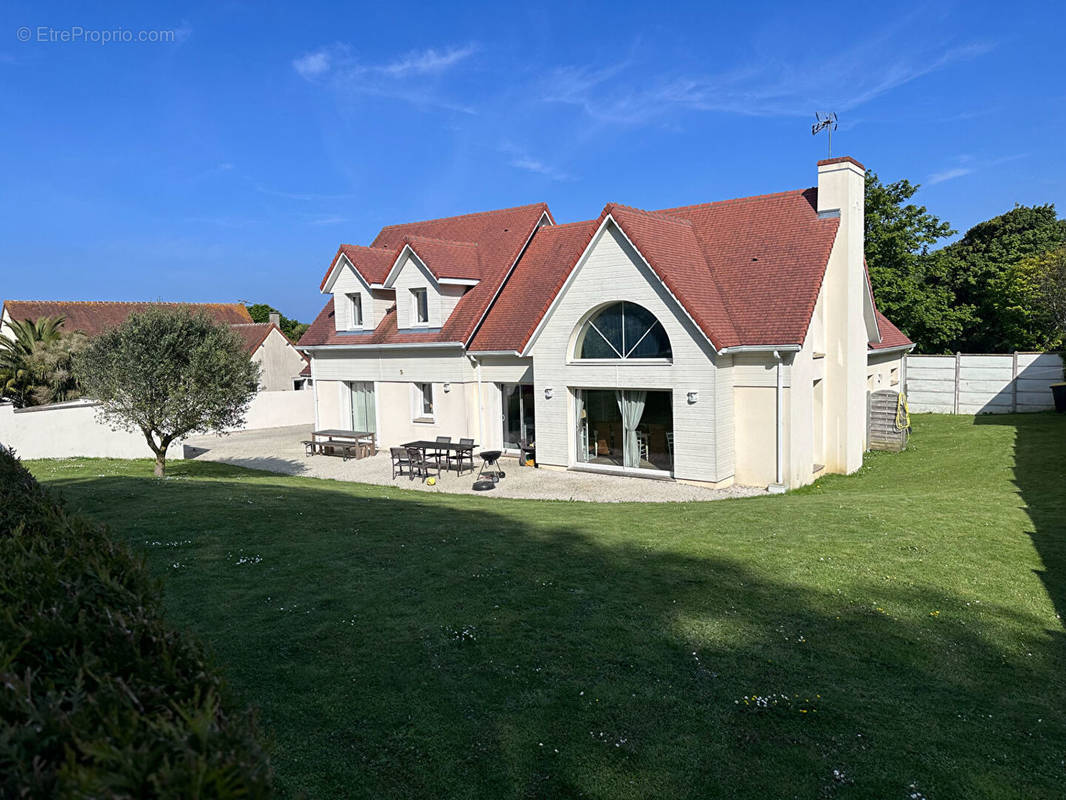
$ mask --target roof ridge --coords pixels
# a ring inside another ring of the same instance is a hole
[[[595,219],[587,219],[585,220],[581,220],[544,226],[539,227],[537,232],[562,229],[572,226],[594,224],[598,221]]]
[[[140,305],[144,304],[161,305],[202,305],[225,306],[244,306],[239,301],[225,302],[195,301],[111,301],[89,300],[46,300],[36,299],[32,300],[18,299],[6,299],[3,303],[47,303],[77,305]]]
[[[409,240],[418,240],[430,242],[437,242],[445,244],[468,246],[478,248],[480,243],[466,241],[445,239],[417,234],[404,234],[404,239]]]
[[[661,211],[653,211],[623,204],[617,203],[608,203],[606,207],[613,208],[619,208],[637,213],[659,220],[692,228],[692,224],[690,220],[669,215]]]
[[[771,199],[796,195],[800,195],[818,187],[807,187],[802,189],[797,189],[759,195],[713,201],[680,206],[662,209],[658,209],[655,213],[667,214],[674,212],[694,209],[698,208],[748,202]]]
[[[412,221],[383,226],[380,231],[383,231],[418,224],[424,224],[432,222],[438,222],[446,220],[456,220],[471,217],[497,213],[511,212],[515,211],[528,209],[536,207],[540,207],[547,211],[548,207],[546,202],[541,201],[536,203],[526,204],[512,207],[474,212],[469,212],[464,214]]]

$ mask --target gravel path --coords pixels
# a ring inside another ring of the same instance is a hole
[[[764,494],[766,489],[736,486],[718,490],[667,481],[598,474],[519,467],[515,459],[502,458],[500,464],[507,476],[490,492],[472,491],[473,475],[468,473],[458,477],[453,473],[444,473],[434,487],[404,476],[393,480],[388,452],[382,452],[371,458],[345,461],[339,457],[323,456],[306,457],[301,441],[310,438],[311,427],[297,426],[236,433],[221,437],[202,437],[186,440],[186,457],[219,462],[286,474],[359,482],[432,492],[490,495],[514,498],[567,500],[591,502],[672,502],[705,501]]]

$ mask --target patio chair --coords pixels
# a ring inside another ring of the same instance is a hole
[[[474,461],[473,453],[474,439],[470,438],[459,438],[459,444],[463,446],[462,450],[448,452],[446,468],[449,470],[453,468],[453,462],[456,462],[457,475],[461,474],[464,467],[468,462],[471,471],[474,471]]]
[[[439,466],[427,456],[423,455],[423,451],[418,448],[407,448],[406,452],[409,464],[409,479],[413,480],[416,476],[420,477],[423,481],[430,476],[430,470],[436,467],[438,479],[440,474]]]
[[[409,455],[409,451],[401,447],[390,447],[390,453],[392,468],[392,477],[393,479],[404,474],[405,467],[410,474],[411,470],[411,460]]]

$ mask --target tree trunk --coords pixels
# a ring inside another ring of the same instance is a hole
[[[157,453],[154,466],[154,475],[160,478],[165,477],[165,466],[166,458],[165,453]]]

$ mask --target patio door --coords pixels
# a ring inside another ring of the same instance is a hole
[[[373,382],[349,382],[351,414],[351,430],[376,433],[376,412],[374,386]]]
[[[502,420],[503,428],[502,444],[504,449],[517,450],[522,442],[530,443],[535,441],[534,404],[533,384],[500,384],[503,406]]]
[[[673,470],[673,437],[671,392],[609,389],[579,389],[575,391],[577,419],[577,462],[625,470],[649,470],[668,472]]]

